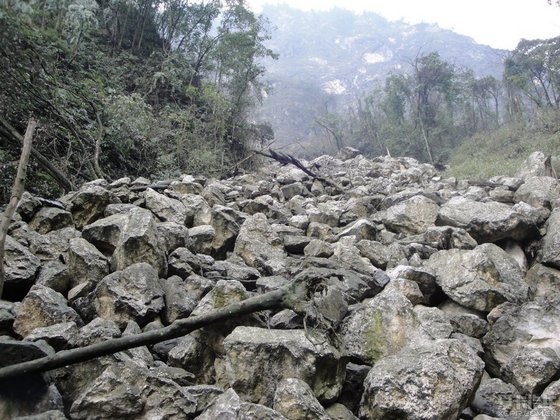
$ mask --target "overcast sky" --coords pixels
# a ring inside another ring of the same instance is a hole
[[[495,48],[514,49],[521,39],[549,38],[560,36],[560,7],[549,5],[546,0],[246,0],[248,5],[256,12],[260,12],[263,4],[272,3],[286,3],[294,7],[305,10],[328,10],[336,6],[360,12],[367,10],[375,12],[390,20],[403,19],[410,23],[436,23],[443,28],[450,29],[473,38],[478,42]]]

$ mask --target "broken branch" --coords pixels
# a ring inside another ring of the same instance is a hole
[[[154,344],[174,338],[183,336],[197,329],[204,327],[239,316],[248,314],[258,311],[283,308],[292,308],[297,311],[303,307],[303,302],[307,296],[307,284],[300,281],[294,281],[283,288],[231,304],[206,314],[178,320],[166,327],[130,336],[121,337],[90,345],[85,347],[61,351],[53,355],[0,368],[0,380],[31,373],[42,372],[116,353],[125,350],[141,346]]]
[[[2,216],[0,224],[0,299],[2,295],[5,279],[4,263],[5,243],[8,229],[13,215],[24,191],[25,180],[27,172],[27,167],[31,150],[32,140],[37,123],[32,117],[29,121],[23,141],[23,145],[18,167],[12,191],[11,198]]]

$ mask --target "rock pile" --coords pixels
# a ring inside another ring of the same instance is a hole
[[[339,192],[292,167],[272,165],[255,173],[219,181],[189,176],[164,184],[151,185],[148,179],[96,180],[59,199],[65,209],[45,206],[26,194],[10,227],[6,245],[6,286],[0,310],[0,367],[101,341],[160,328],[184,317],[206,314],[219,307],[282,287],[293,279],[311,279],[321,287],[311,299],[321,316],[286,309],[246,315],[147,347],[140,347],[51,371],[47,374],[3,381],[0,396],[0,417],[27,419],[286,419],[420,419],[559,418],[560,412],[560,187],[558,180],[544,175],[544,154],[533,154],[518,177],[497,177],[479,184],[441,177],[432,166],[407,158],[381,157],[369,160],[349,149],[338,158],[322,156],[309,163],[345,188]]]

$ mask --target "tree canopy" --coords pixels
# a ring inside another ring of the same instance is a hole
[[[248,122],[248,112],[266,88],[262,80],[264,69],[260,62],[262,58],[276,56],[264,45],[268,37],[267,22],[247,9],[243,0],[213,0],[194,2],[186,0],[0,0],[0,114],[0,133],[4,155],[18,152],[13,136],[7,135],[11,128],[21,133],[29,116],[34,115],[40,123],[35,142],[36,150],[75,183],[103,176],[110,179],[125,175],[168,176],[182,172],[194,172],[218,175],[244,157],[251,142],[258,141],[262,130]],[[53,180],[52,175],[35,161],[32,172],[38,182]]]

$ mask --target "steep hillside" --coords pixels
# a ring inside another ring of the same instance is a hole
[[[406,71],[415,57],[435,51],[445,60],[457,66],[471,68],[477,76],[492,75],[501,79],[503,51],[479,44],[470,38],[431,24],[410,25],[402,21],[390,22],[375,13],[354,14],[345,10],[337,9],[327,12],[305,12],[284,6],[269,6],[262,11],[274,28],[269,46],[281,56],[278,60],[267,62],[268,77],[274,91],[265,99],[263,108],[258,117],[272,122],[279,143],[283,144],[309,136],[314,129],[314,119],[327,109],[332,110],[381,85],[389,73]]]

